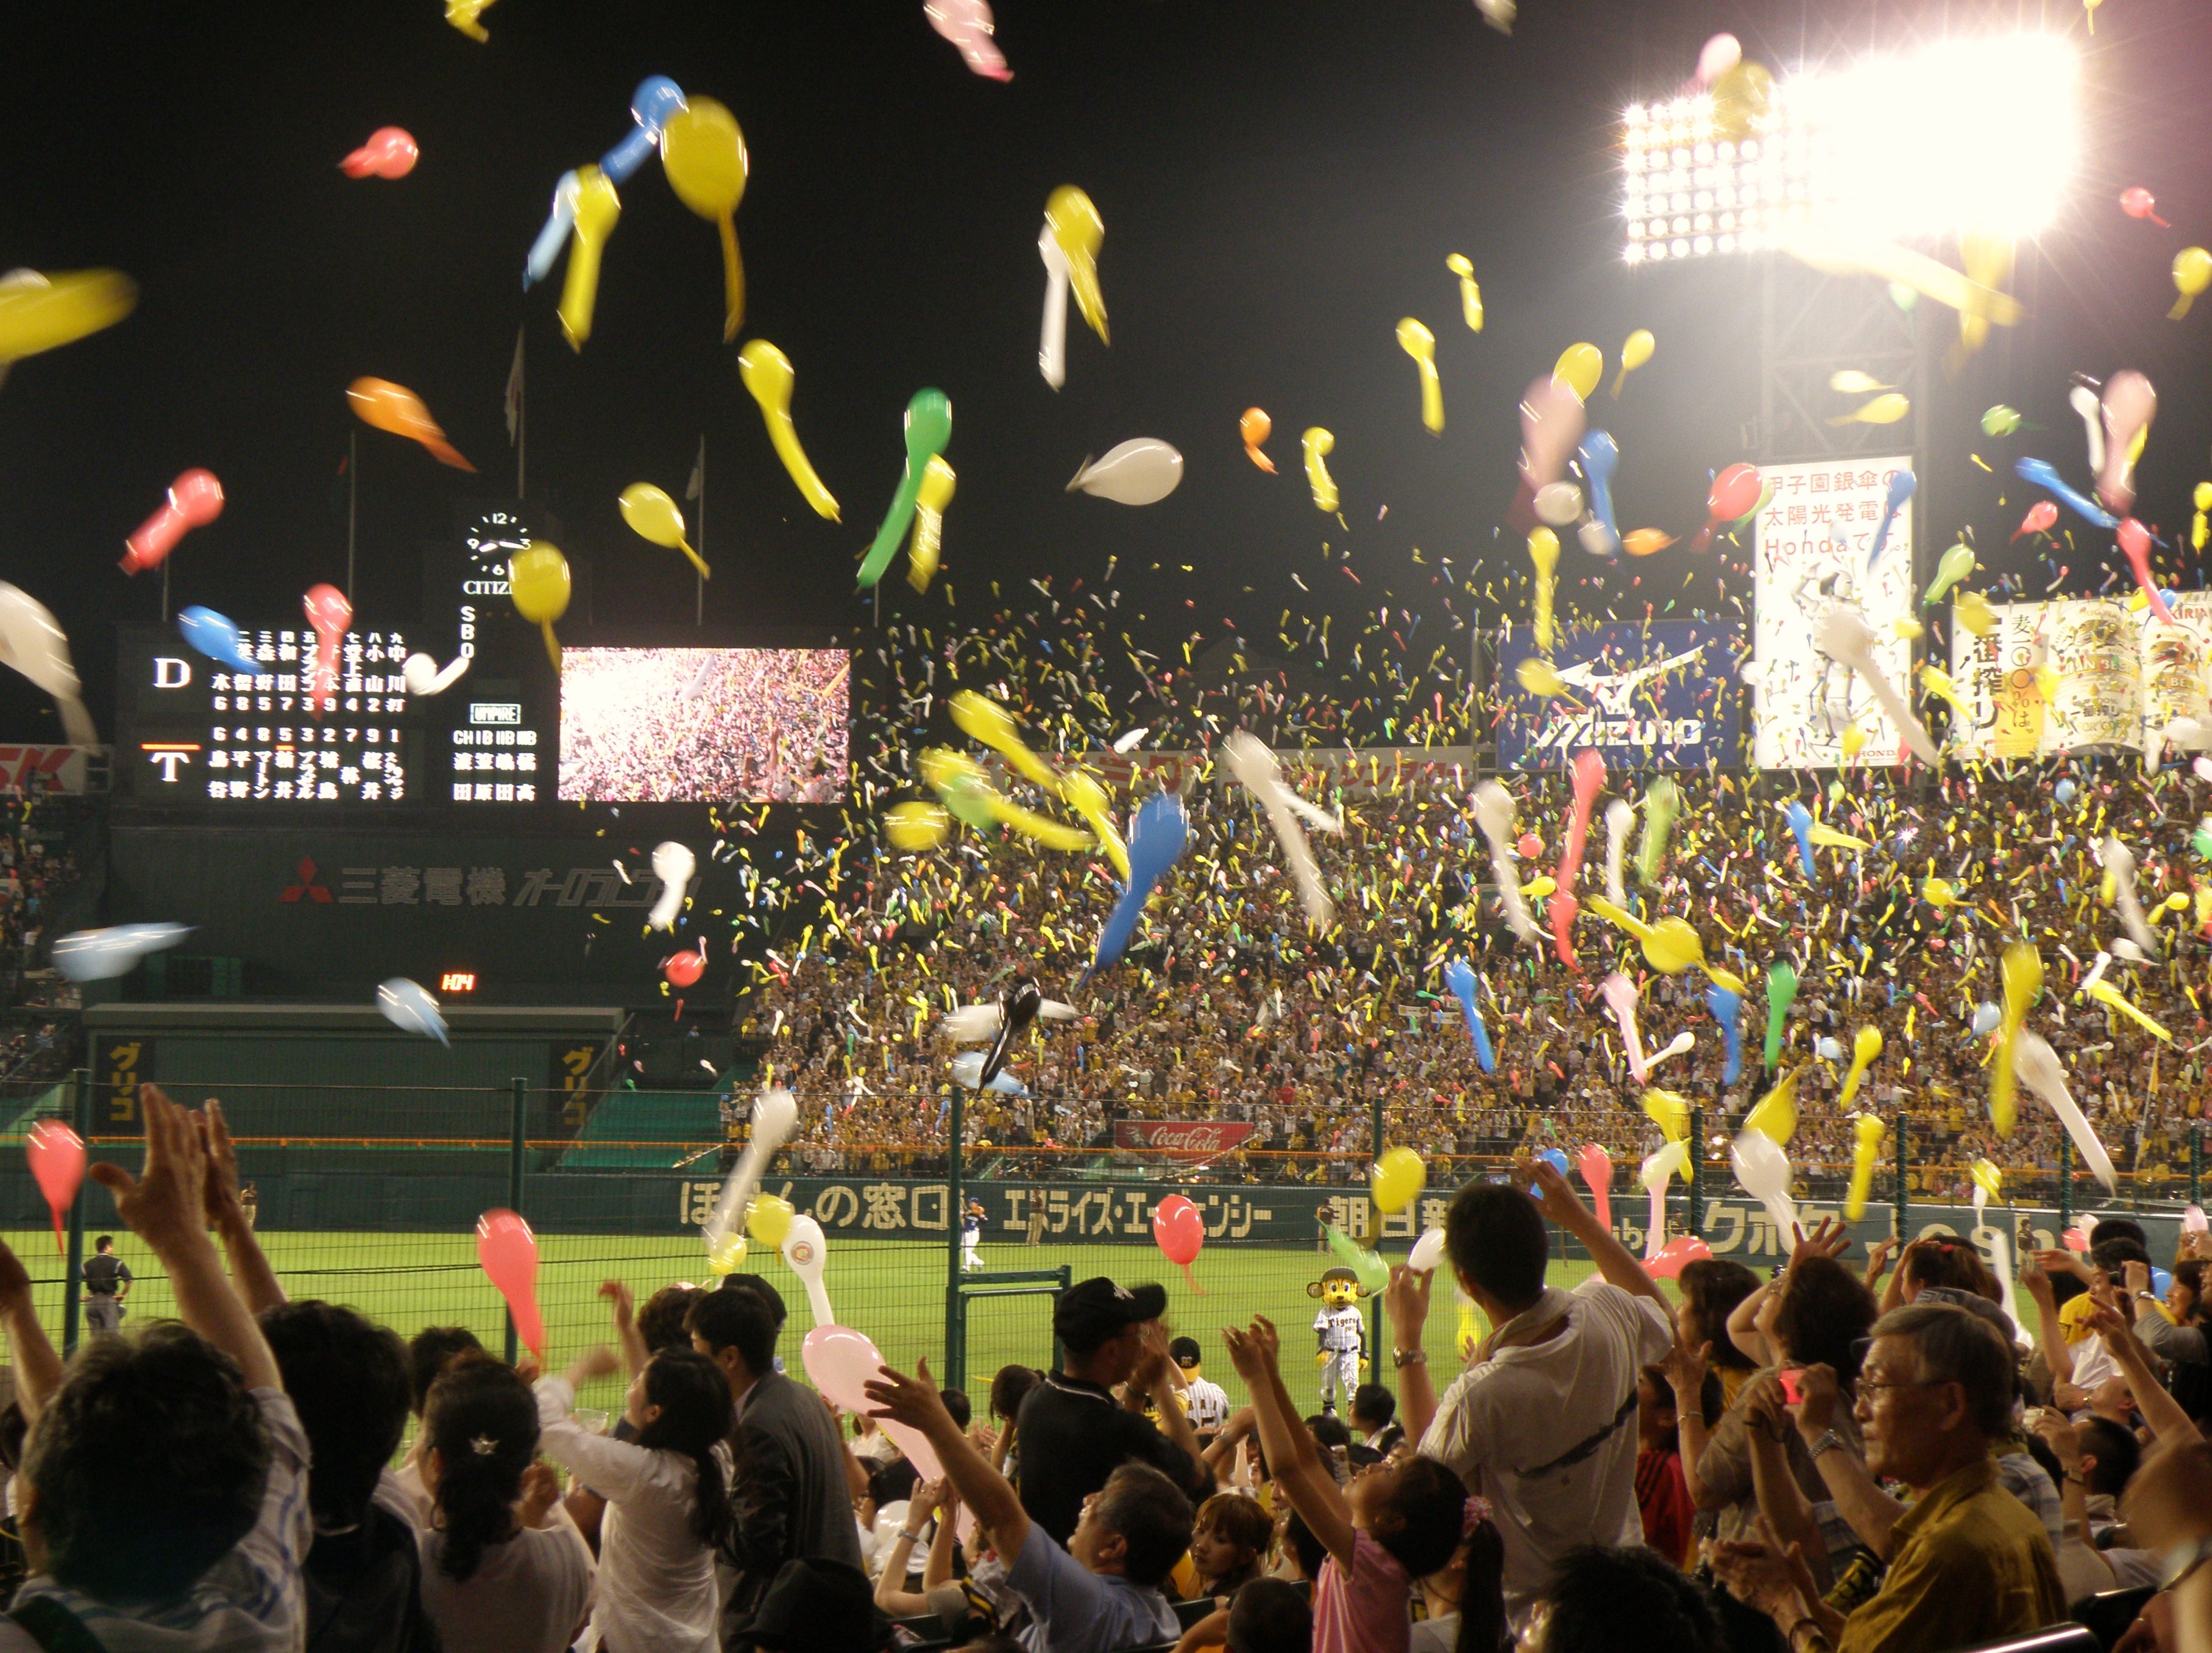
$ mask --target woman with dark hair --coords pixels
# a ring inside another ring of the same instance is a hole
[[[1860,1358],[1856,1347],[1878,1316],[1876,1300],[1858,1275],[1827,1254],[1828,1237],[1817,1237],[1801,1249],[1782,1281],[1765,1295],[1758,1332],[1770,1352],[1770,1364],[1747,1384],[1715,1427],[1693,1470],[1685,1452],[1684,1476],[1699,1510],[1714,1516],[1713,1534],[1724,1541],[1739,1540],[1750,1529],[1764,1503],[1771,1516],[1774,1501],[1756,1486],[1753,1474],[1752,1395],[1768,1374],[1821,1363],[1833,1367],[1846,1395],[1856,1377]],[[1827,1497],[1823,1481],[1795,1430],[1785,1430],[1782,1440],[1769,1439],[1786,1454],[1789,1474],[1808,1504]]]
[[[1721,1380],[1723,1406],[1730,1403],[1757,1365],[1727,1336],[1728,1322],[1738,1305],[1759,1289],[1760,1283],[1755,1273],[1741,1263],[1720,1258],[1699,1258],[1684,1265],[1678,1279],[1680,1297],[1676,1312],[1678,1340],[1692,1352],[1710,1344],[1710,1364]]]
[[[433,1504],[432,1528],[422,1534],[423,1607],[437,1626],[447,1653],[558,1653],[569,1645],[589,1607],[595,1567],[589,1548],[559,1502],[557,1480],[547,1467],[533,1464],[541,1436],[537,1403],[527,1383],[511,1368],[484,1355],[466,1355],[450,1363],[433,1382],[427,1398],[421,1459],[423,1485]]]
[[[541,1380],[537,1395],[544,1455],[573,1472],[608,1501],[602,1532],[596,1604],[580,1644],[586,1653],[612,1648],[616,1653],[717,1653],[719,1608],[714,1575],[714,1553],[732,1528],[729,1453],[725,1444],[733,1413],[727,1382],[711,1358],[688,1349],[666,1349],[655,1355],[629,1386],[623,1415],[637,1435],[632,1443],[587,1432],[570,1416],[579,1386],[618,1370],[622,1362],[611,1348],[587,1351],[564,1376]]]
[[[1024,1397],[1043,1380],[1043,1372],[1016,1363],[1003,1366],[992,1379],[988,1402],[992,1415],[1000,1422],[993,1452],[993,1466],[1012,1480],[1019,1474],[1015,1454],[1015,1421]]]
[[[1978,1296],[2002,1305],[2003,1291],[1975,1246],[1968,1240],[1937,1234],[1908,1244],[1898,1268],[1886,1286],[1881,1306],[1883,1311],[1917,1301],[1921,1291],[1930,1287],[1948,1288]]]

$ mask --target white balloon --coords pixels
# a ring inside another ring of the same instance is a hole
[[[826,1242],[820,1224],[811,1214],[793,1217],[781,1248],[781,1257],[803,1282],[817,1328],[834,1324],[834,1313],[822,1280],[826,1255]]]
[[[653,855],[653,871],[662,885],[647,917],[648,927],[672,931],[696,871],[696,858],[685,845],[670,840],[657,846]]]
[[[1994,1002],[1984,1001],[1976,1006],[1972,1014],[1972,1030],[1976,1036],[1985,1036],[1996,1030],[2002,1023],[2002,1012]]]
[[[1796,1208],[1790,1196],[1790,1165],[1783,1149],[1762,1132],[1747,1128],[1737,1135],[1730,1149],[1731,1164],[1740,1186],[1765,1206],[1779,1238],[1791,1236],[1796,1219]]]
[[[1133,507],[1158,502],[1174,491],[1182,481],[1184,460],[1179,451],[1166,442],[1153,438],[1139,438],[1121,443],[1095,462],[1087,459],[1067,486],[1066,492],[1081,491]]]
[[[1709,39],[1701,50],[1698,62],[1696,77],[1700,84],[1709,87],[1723,75],[1737,66],[1741,59],[1741,47],[1737,39],[1732,33],[1720,33]]]
[[[1583,513],[1583,497],[1580,489],[1571,483],[1561,481],[1549,483],[1536,491],[1534,500],[1535,513],[1543,522],[1554,528],[1564,527],[1576,521]]]
[[[1431,1227],[1425,1230],[1415,1243],[1408,1257],[1407,1267],[1416,1273],[1431,1272],[1443,1261],[1445,1251],[1445,1232],[1442,1228]]]
[[[437,1000],[424,988],[410,979],[394,977],[381,983],[377,991],[376,1006],[381,1014],[401,1030],[432,1037],[450,1048],[450,1042]]]
[[[52,964],[68,980],[77,981],[114,979],[128,973],[146,954],[176,945],[191,933],[193,927],[166,923],[139,923],[78,932],[57,940],[52,950]]]
[[[50,611],[15,586],[0,582],[0,664],[12,667],[56,699],[69,741],[76,744],[99,745],[98,732],[82,701],[81,682],[72,663],[67,636]]]
[[[470,657],[465,654],[458,657],[450,665],[441,671],[433,657],[419,652],[409,655],[403,665],[403,679],[408,696],[419,698],[428,697],[444,691],[466,672],[471,663]]]
[[[1066,325],[1071,270],[1048,222],[1040,236],[1037,247],[1048,275],[1042,326],[1039,362],[1042,376],[1055,392],[1064,384],[1066,374]]]

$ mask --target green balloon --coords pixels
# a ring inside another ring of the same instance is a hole
[[[1993,437],[2002,437],[2013,434],[2021,426],[2022,416],[2019,411],[2006,404],[1999,404],[1992,406],[1982,415],[1981,426],[1985,435]]]
[[[1680,793],[1674,781],[1663,775],[1647,789],[1644,800],[1644,823],[1637,853],[1638,875],[1645,884],[1656,884],[1662,867],[1670,827],[1680,811]]]
[[[1787,1012],[1797,992],[1798,983],[1794,967],[1786,961],[1778,961],[1769,968],[1767,988],[1768,1018],[1765,1047],[1765,1065],[1770,1071],[1778,1065],[1784,1028]]]
[[[1327,1231],[1328,1243],[1332,1251],[1355,1273],[1364,1291],[1370,1296],[1380,1291],[1389,1284],[1389,1272],[1388,1264],[1374,1253],[1363,1248],[1332,1225]]]
[[[2191,841],[2192,848],[2200,857],[2208,860],[2212,860],[2212,832],[2201,828],[2193,834]]]
[[[908,404],[904,420],[905,469],[889,511],[859,573],[859,588],[865,590],[878,584],[914,520],[919,485],[928,460],[940,456],[948,445],[951,430],[951,410],[949,399],[939,389],[926,388],[918,392]]]

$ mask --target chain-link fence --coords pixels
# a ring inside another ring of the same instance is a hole
[[[1264,1313],[1283,1329],[1293,1395],[1318,1408],[1334,1379],[1387,1378],[1394,1334],[1364,1297],[1363,1366],[1322,1365],[1316,1289],[1340,1258],[1328,1231],[1395,1261],[1443,1216],[1455,1188],[1506,1174],[1510,1158],[1423,1139],[1418,1111],[1376,1110],[1364,1142],[1317,1149],[1254,1148],[1234,1121],[1148,1121],[1086,1145],[994,1143],[966,1123],[963,1106],[918,1098],[915,1114],[933,1128],[902,1140],[832,1139],[817,1103],[762,1185],[822,1225],[828,1245],[823,1284],[836,1321],[866,1331],[896,1366],[925,1359],[981,1406],[1000,1366],[1052,1363],[1051,1301],[1066,1283],[1098,1275],[1166,1286],[1170,1329],[1199,1340],[1206,1374],[1243,1399],[1219,1349],[1218,1328]],[[602,1281],[623,1280],[641,1301],[665,1284],[712,1279],[700,1232],[744,1140],[745,1109],[708,1091],[609,1091],[589,1099],[517,1080],[503,1087],[201,1085],[179,1102],[221,1098],[259,1238],[289,1293],[350,1304],[405,1335],[432,1325],[465,1325],[495,1350],[508,1336],[504,1307],[476,1261],[474,1222],[487,1209],[517,1209],[539,1236],[538,1297],[556,1362],[611,1335]],[[1937,1136],[1905,1115],[1883,1146],[1854,1239],[1988,1228],[2012,1246],[2056,1243],[2077,1211],[2136,1210],[2153,1230],[2153,1254],[2170,1256],[2181,1202],[2201,1194],[2201,1134],[2182,1177],[2154,1188],[2124,1181],[2113,1198],[2081,1172],[2014,1174],[1979,1214],[1965,1175],[1925,1149]],[[43,1310],[74,1339],[82,1308],[64,1287],[106,1232],[136,1279],[125,1307],[137,1322],[173,1312],[165,1280],[100,1188],[88,1183],[55,1229],[22,1158],[10,1153],[0,1170],[7,1238],[29,1266]],[[1664,1194],[1659,1239],[1695,1233],[1722,1255],[1764,1268],[1787,1260],[1791,1237],[1732,1182],[1723,1141],[1693,1114],[1691,1139],[1707,1146]],[[11,1101],[4,1136],[17,1146],[40,1118],[74,1124],[93,1158],[138,1168],[140,1127],[136,1094],[95,1088],[82,1075]],[[1401,1212],[1378,1212],[1368,1192],[1368,1165],[1386,1146],[1413,1146],[1428,1164],[1427,1188]],[[1608,1191],[1612,1230],[1638,1253],[1654,1248],[1651,1199],[1619,1155]],[[742,1263],[782,1294],[793,1321],[781,1352],[798,1369],[801,1329],[813,1323],[805,1285],[773,1248],[755,1245]],[[1819,1161],[1798,1165],[1793,1190],[1807,1221],[1842,1212],[1852,1168]],[[1441,1276],[1425,1340],[1442,1370],[1455,1364],[1475,1322]],[[1203,1244],[1186,1269],[1162,1255],[1153,1219],[1177,1195],[1194,1206]],[[1589,1259],[1561,1238],[1554,1279],[1582,1278]],[[945,1150],[956,1132],[969,1145],[954,1164]]]

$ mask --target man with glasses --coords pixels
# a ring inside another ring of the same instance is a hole
[[[1771,1616],[1796,1653],[1934,1653],[2065,1621],[2068,1610],[2050,1541],[2039,1519],[2000,1484],[1993,1454],[2012,1432],[2013,1358],[2002,1338],[1982,1320],[1954,1306],[1918,1304],[1893,1311],[1875,1324],[1872,1346],[1858,1380],[1853,1414],[1867,1448],[1865,1468],[1827,1461],[1850,1449],[1827,1425],[1837,1397],[1832,1371],[1808,1367],[1803,1400],[1790,1410],[1854,1527],[1882,1532],[1888,1567],[1877,1593],[1847,1616],[1823,1602],[1806,1566],[1769,1544],[1721,1544],[1715,1568],[1734,1594]],[[1910,1506],[1899,1506],[1875,1485],[1876,1478],[1902,1483],[1914,1495]],[[1849,1497],[1837,1483],[1860,1483]]]

